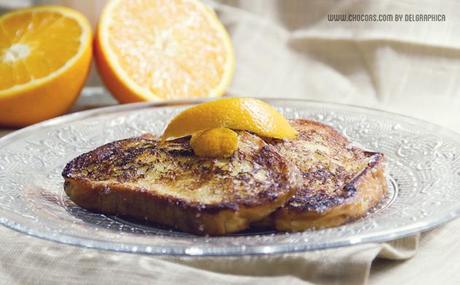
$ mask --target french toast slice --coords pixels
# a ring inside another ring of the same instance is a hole
[[[239,149],[229,158],[210,159],[195,156],[187,138],[161,143],[153,134],[113,142],[81,155],[67,164],[62,174],[65,180],[64,189],[70,199],[83,208],[102,213],[116,215],[153,222],[195,234],[222,235],[240,231],[249,227],[251,223],[262,219],[284,204],[296,191],[301,185],[301,176],[297,169],[268,144],[258,137],[247,132],[239,131]]]
[[[258,224],[272,227],[280,231],[301,231],[311,228],[321,228],[337,226],[366,215],[385,195],[387,191],[387,185],[384,173],[384,157],[382,153],[369,152],[350,145],[349,141],[332,127],[311,120],[299,119],[290,121],[290,124],[300,133],[295,140],[286,140],[266,139],[269,143],[273,145],[281,155],[296,165],[303,175],[303,185],[291,199],[281,208]]]

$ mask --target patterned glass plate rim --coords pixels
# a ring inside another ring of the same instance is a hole
[[[415,234],[433,228],[460,216],[460,135],[454,132],[431,123],[401,115],[373,109],[340,104],[291,99],[263,99],[276,107],[289,118],[306,117],[332,125],[353,141],[365,148],[383,152],[387,158],[390,194],[368,216],[340,227],[295,233],[251,232],[223,237],[200,237],[127,221],[114,217],[91,213],[73,204],[63,192],[61,170],[69,160],[106,142],[150,132],[159,133],[171,117],[185,107],[202,101],[175,101],[164,103],[142,103],[96,109],[63,116],[14,132],[0,139],[0,223],[15,230],[37,237],[57,242],[99,249],[160,255],[187,255],[192,256],[269,254],[305,251],[339,247],[372,242],[382,242]]]

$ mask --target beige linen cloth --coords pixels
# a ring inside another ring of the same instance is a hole
[[[230,93],[239,96],[253,96],[316,99],[376,107],[417,117],[460,131],[460,1],[405,0],[399,1],[346,1],[326,0],[304,1],[236,0],[209,3],[216,9],[232,36],[237,56],[237,70]],[[101,251],[59,244],[26,236],[5,228],[0,228],[0,283],[5,284],[148,284],[423,284],[460,284],[460,219],[430,232],[382,244],[366,244],[351,247],[285,255],[223,258],[168,258]],[[446,22],[388,22],[384,23],[328,22],[327,15],[344,13],[383,14],[445,14]],[[109,97],[98,98],[82,96],[75,109],[114,103]]]

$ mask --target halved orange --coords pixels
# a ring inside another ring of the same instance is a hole
[[[84,16],[77,12],[68,8],[53,6],[40,6],[27,9],[19,10],[0,16],[0,125],[7,126],[23,126],[38,122],[64,113],[71,107],[84,83],[88,72],[92,53],[91,43],[92,35],[90,24]]]
[[[229,85],[234,71],[235,59],[230,39],[225,29],[212,10],[197,0],[142,0],[134,1],[112,0],[104,9],[99,22],[95,44],[95,56],[98,69],[105,84],[117,99],[123,103],[142,101],[221,96]]]

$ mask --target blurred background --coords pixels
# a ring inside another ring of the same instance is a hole
[[[372,107],[417,117],[460,131],[460,47],[459,18],[460,2],[447,0],[443,1],[414,0],[394,1],[315,0],[311,1],[295,0],[254,0],[248,1],[223,0],[219,1],[204,1],[214,8],[232,36],[237,58],[237,68],[233,82],[228,93],[237,96],[300,98],[344,103]],[[380,14],[444,14],[447,21],[439,22],[334,22],[328,20],[328,15],[345,13]],[[0,0],[1,11],[38,4],[58,4],[72,7],[83,12],[90,20],[94,28],[105,0],[86,1],[66,0]],[[94,69],[82,95],[73,110],[117,103],[107,93],[101,92],[101,84]]]
[[[236,72],[227,94],[234,96],[296,98],[334,102],[371,107],[412,116],[438,124],[460,132],[460,0],[435,1],[431,0],[260,0],[203,0],[215,10],[231,35],[236,55]],[[319,253],[318,257],[324,264],[308,263],[308,267],[325,275],[331,284],[343,283],[343,275],[358,276],[348,265],[366,267],[362,283],[367,283],[370,269],[374,284],[388,284],[388,277],[397,277],[410,283],[420,279],[435,285],[440,280],[455,280],[455,266],[445,266],[445,261],[455,256],[455,241],[457,229],[452,225],[448,231],[446,227],[427,235],[420,242],[420,247],[424,247],[411,262],[369,261],[358,263],[363,255],[352,250],[338,258],[328,258],[326,254]],[[4,268],[14,268],[16,275],[24,276],[50,266],[49,260],[66,260],[60,264],[68,278],[69,269],[76,269],[80,278],[87,278],[87,274],[94,273],[99,277],[112,276],[129,273],[126,269],[110,271],[110,266],[98,266],[104,271],[94,271],[98,264],[105,264],[98,254],[78,255],[81,271],[75,266],[71,251],[56,249],[50,255],[50,259],[43,258],[44,246],[5,233],[5,246],[14,250],[4,252]],[[40,4],[56,4],[71,7],[80,11],[88,17],[94,29],[106,0],[0,0],[0,14],[16,9]],[[92,71],[80,96],[72,108],[71,112],[104,106],[119,104],[102,85],[93,63]],[[331,21],[328,16],[350,14],[375,15],[444,15],[445,21],[401,21]],[[163,273],[157,262],[146,268],[153,275]],[[35,268],[31,258],[37,250],[35,261],[39,260],[43,266]],[[300,264],[302,274],[306,273],[298,258],[284,265]],[[408,245],[397,240],[395,246],[402,250]],[[126,264],[136,264],[138,257],[133,255]],[[418,239],[413,239],[414,253],[419,244]],[[11,240],[17,241],[16,246],[20,251],[11,246]],[[334,278],[333,272],[340,272],[341,278]],[[0,129],[0,137],[10,131]],[[113,265],[116,260],[110,258],[107,264]],[[225,275],[222,280],[230,280],[231,275]],[[187,275],[183,280],[189,281],[191,275]]]

